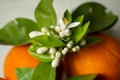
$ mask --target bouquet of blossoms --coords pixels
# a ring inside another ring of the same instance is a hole
[[[10,45],[14,45],[14,46],[6,58],[4,68],[5,80],[67,80],[99,80],[120,80],[120,67],[119,63],[120,59],[120,43],[118,40],[111,36],[104,33],[101,33],[101,31],[105,30],[111,27],[115,24],[117,20],[117,16],[113,14],[111,13],[113,12],[105,12],[106,8],[102,5],[98,3],[93,2],[89,2],[81,5],[72,12],[70,14],[69,10],[66,10],[61,18],[57,20],[56,12],[55,11],[53,7],[53,0],[41,0],[37,7],[36,7],[34,15],[35,15],[35,21],[25,18],[17,18],[13,21],[11,21],[7,24],[1,29],[0,30],[0,44]]]

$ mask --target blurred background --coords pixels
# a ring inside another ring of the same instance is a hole
[[[0,0],[0,28],[1,28],[8,22],[15,19],[17,17],[24,17],[29,18],[34,20],[34,10],[36,6],[40,0]],[[109,10],[107,11],[111,11],[120,18],[120,0],[54,0],[54,7],[56,11],[58,18],[58,19],[63,16],[64,11],[67,9],[70,11],[72,11],[78,6],[83,3],[88,2],[97,2],[102,4]],[[3,72],[4,60],[8,52],[12,46],[10,46],[0,45],[0,77],[4,77]],[[120,40],[120,20],[118,20],[117,24],[115,24],[113,28],[110,29],[106,32],[114,36]]]

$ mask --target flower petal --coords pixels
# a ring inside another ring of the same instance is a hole
[[[74,23],[70,23],[67,28],[71,28],[76,27],[81,23],[79,22],[72,22]]]

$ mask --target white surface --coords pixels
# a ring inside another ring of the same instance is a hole
[[[34,19],[34,9],[40,0],[0,0],[0,28],[5,25],[5,24],[11,20],[12,20],[17,17],[23,17],[30,18]],[[93,1],[98,2],[106,6],[109,10],[113,11],[116,15],[118,15],[119,18],[120,16],[120,0],[54,0],[54,6],[56,10],[58,16],[59,17],[57,18],[62,17],[63,13],[66,9],[69,9],[71,11],[75,8],[80,4],[88,1]],[[0,45],[0,76],[4,77],[2,76],[4,76],[3,73],[3,68],[4,60],[8,51],[9,51],[11,47],[10,46],[6,46]],[[120,20],[119,20],[116,25],[112,29],[108,30],[109,33],[113,35],[117,38],[120,39],[119,35],[120,33]]]

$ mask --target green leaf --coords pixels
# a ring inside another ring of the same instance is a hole
[[[84,15],[81,15],[77,17],[74,21],[75,22],[80,22],[80,26],[79,24],[80,27],[83,23],[84,17]]]
[[[19,45],[28,44],[29,42],[28,43],[29,38],[28,33],[29,35],[29,32],[36,30],[40,29],[39,28],[36,23],[28,19],[22,18],[17,18],[15,23],[15,21],[12,21],[7,24],[1,29],[0,30],[0,44],[13,45]]]
[[[79,29],[80,26],[81,28],[82,23],[83,25],[84,15],[82,15],[78,17],[73,21],[76,22],[80,22],[80,24],[78,27],[72,28],[72,32],[74,32],[78,29]]]
[[[98,76],[95,74],[87,74],[85,75],[81,75],[72,77],[69,79],[67,80],[96,80],[94,79]]]
[[[90,20],[91,23],[89,29],[90,27],[90,29],[89,33],[98,32],[104,30],[105,30],[111,27],[116,23],[118,18],[117,17],[116,15],[112,14],[112,12],[106,12],[106,8],[102,5],[98,3],[93,2],[89,2],[81,5],[73,11],[72,16],[73,20],[77,18],[78,16],[83,15],[85,16],[83,23],[86,23],[86,21]]]
[[[34,69],[32,68],[17,68],[16,71],[17,76],[17,80],[31,80],[31,77],[33,73]]]
[[[51,63],[45,63],[41,62],[35,69],[32,76],[31,80],[55,80],[56,74],[56,69],[51,66]]]
[[[102,38],[101,38],[94,36],[86,36],[87,46],[89,46],[99,42],[102,41]]]
[[[35,17],[39,26],[42,27],[49,27],[53,25],[56,25],[57,20],[56,19],[56,14],[52,4],[52,0],[41,0],[37,7],[36,6],[35,13]]]
[[[69,11],[67,9],[64,14],[64,16],[70,23],[72,21],[72,17]]]
[[[36,58],[43,62],[51,62],[53,59],[48,55],[50,54],[37,54],[36,51],[39,47],[42,47],[40,45],[36,44],[32,44],[28,49],[29,53]]]
[[[29,19],[25,18],[16,18],[16,20],[19,26],[24,28],[25,31],[27,35],[32,31],[40,31],[41,29],[35,22]]]
[[[75,43],[77,43],[86,35],[90,22],[88,20],[88,22],[83,25],[84,26],[79,27],[79,29],[78,29],[73,33],[72,38],[73,39]]]
[[[38,36],[31,39],[39,43],[40,44],[41,44],[47,47],[60,47],[65,45],[62,41],[61,39],[60,41],[60,39],[53,36],[44,35],[40,35],[42,36]]]

